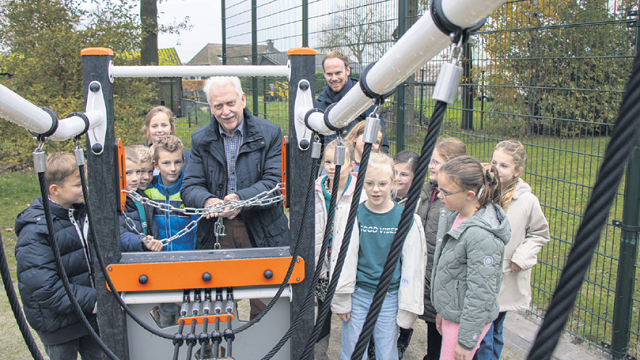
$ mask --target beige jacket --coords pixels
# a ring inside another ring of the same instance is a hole
[[[506,214],[512,229],[511,239],[505,247],[503,267],[503,279],[498,299],[500,307],[500,312],[520,310],[529,308],[531,299],[531,269],[537,262],[537,255],[550,238],[549,225],[543,213],[538,198],[531,192],[531,188],[524,180],[519,180],[513,198],[507,209]],[[512,262],[516,263],[522,270],[518,273],[513,273],[511,269]]]
[[[401,256],[402,262],[401,270],[403,283],[400,287],[398,293],[398,313],[396,319],[397,325],[406,329],[410,328],[417,318],[423,311],[424,276],[426,265],[426,242],[421,220],[419,216],[414,214],[414,220],[404,243]],[[351,294],[355,291],[359,248],[359,231],[354,231],[333,300],[331,308],[332,313],[343,314],[351,312]],[[360,229],[357,221],[353,229]]]

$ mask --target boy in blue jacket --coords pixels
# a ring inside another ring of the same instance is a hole
[[[102,351],[76,315],[64,287],[56,266],[53,251],[49,244],[43,201],[49,201],[53,225],[65,270],[76,298],[85,315],[95,331],[99,331],[96,320],[96,294],[91,266],[91,252],[88,240],[89,226],[85,208],[79,172],[74,156],[68,153],[59,152],[49,156],[45,176],[49,192],[49,199],[36,198],[29,207],[16,217],[15,230],[18,237],[15,252],[17,267],[18,285],[26,317],[30,325],[37,333],[44,344],[47,355],[53,360],[63,360],[75,358],[79,352],[83,359],[102,359]]]
[[[124,213],[120,215],[120,230],[121,252],[142,251],[146,250],[153,251],[158,251],[162,250],[163,246],[161,242],[155,239],[158,237],[158,228],[153,217],[153,208],[148,205],[143,205],[136,201],[131,197],[127,195]],[[135,191],[146,197],[138,188],[143,174],[139,153],[132,147],[128,146],[124,148],[125,152],[126,180],[126,189],[130,191]],[[146,237],[141,239],[141,233]]]
[[[176,208],[184,208],[180,193],[184,175],[182,170],[184,163],[184,149],[182,141],[177,137],[172,135],[168,135],[159,139],[154,146],[153,162],[155,168],[159,171],[159,175],[155,176],[149,188],[145,190],[145,194],[151,199],[169,204]],[[154,209],[154,218],[158,225],[160,238],[164,239],[172,237],[187,226],[193,220],[198,217],[185,216],[179,213],[169,212]],[[195,229],[165,245],[164,251],[195,250]]]

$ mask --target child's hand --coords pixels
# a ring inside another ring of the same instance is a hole
[[[513,273],[517,273],[521,271],[521,267],[514,262],[512,262],[511,265],[511,269]]]
[[[456,346],[454,358],[456,360],[466,360],[468,359],[471,352],[470,350],[466,350],[459,345]]]
[[[145,240],[142,242],[144,243],[146,248],[151,251],[161,251],[163,247],[162,243],[158,240],[156,240],[151,236],[147,236]]]
[[[350,313],[345,313],[347,314],[337,314],[342,321],[344,322],[348,322],[350,319]]]
[[[437,330],[441,336],[442,334],[442,318],[440,314],[437,314],[436,319],[436,326]]]

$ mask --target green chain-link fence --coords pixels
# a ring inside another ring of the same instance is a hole
[[[517,139],[525,145],[528,156],[524,178],[539,198],[550,225],[551,240],[538,256],[539,261],[532,273],[533,300],[529,312],[543,318],[570,249],[615,120],[637,46],[636,21],[637,2],[617,0],[521,0],[508,2],[496,11],[465,49],[464,74],[456,102],[447,110],[442,135],[460,138],[467,144],[470,154],[482,161],[491,161],[493,147],[503,139]],[[340,50],[350,57],[352,76],[358,77],[363,67],[382,56],[428,7],[427,1],[378,1],[374,0],[312,1],[223,0],[223,56],[229,64],[286,64],[286,49],[305,45],[317,49],[316,94],[326,85],[320,64],[323,56],[331,50]],[[566,330],[577,338],[607,350],[614,336],[630,334],[629,348],[612,349],[617,358],[626,353],[637,358],[640,333],[640,293],[616,290],[619,262],[628,260],[634,270],[633,280],[637,266],[637,250],[620,254],[621,230],[613,225],[614,220],[621,220],[625,189],[622,183],[597,250]],[[419,151],[435,104],[431,97],[440,67],[450,57],[447,50],[429,62],[400,86],[383,109],[392,154],[404,149]],[[247,78],[242,80],[248,96],[247,105],[255,113],[279,124],[287,132],[287,98],[282,96],[287,79]],[[623,315],[614,320],[615,297],[631,299],[632,308],[617,311]]]

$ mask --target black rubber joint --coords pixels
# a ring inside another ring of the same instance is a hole
[[[29,132],[35,136],[39,138],[39,139],[48,137],[54,134],[57,129],[59,125],[59,121],[57,115],[51,110],[45,107],[41,107],[42,110],[49,114],[52,120],[52,124],[49,130],[48,130],[44,133],[38,134],[31,131]]]
[[[395,88],[388,93],[383,95],[375,93],[368,85],[367,80],[367,75],[370,70],[377,62],[377,60],[367,65],[360,75],[359,83],[361,89],[365,95],[369,98],[374,99],[377,105],[383,104],[384,100],[391,96],[395,92]]]
[[[465,29],[463,29],[449,21],[443,11],[442,0],[432,0],[430,8],[431,12],[431,15],[435,25],[446,35],[454,34],[454,38],[452,41],[457,44],[462,36],[462,43],[466,43],[468,40],[471,34],[481,28],[486,23],[486,18],[481,21],[472,27]]]

